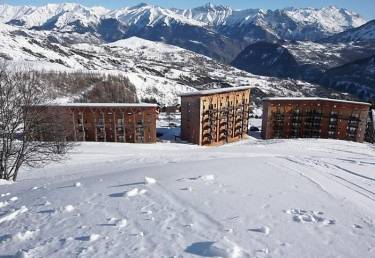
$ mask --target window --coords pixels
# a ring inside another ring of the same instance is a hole
[[[98,125],[104,125],[105,121],[104,113],[100,112],[102,113],[99,114]]]

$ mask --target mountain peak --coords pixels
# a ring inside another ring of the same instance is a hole
[[[151,7],[152,6],[146,3],[142,2],[143,3],[140,3],[136,5],[131,7],[131,9],[134,9],[147,7]]]
[[[111,10],[99,7],[90,8],[74,3],[49,4],[37,7],[16,6],[0,5],[0,22],[27,28],[35,28],[47,30],[76,31],[85,32],[89,30],[98,28],[104,19],[116,19],[117,23],[124,27],[134,26],[133,34],[146,26],[169,26],[173,24],[181,24],[209,29],[228,37],[243,39],[257,40],[274,38],[292,40],[317,40],[345,30],[363,25],[366,21],[357,14],[345,9],[340,9],[335,6],[329,6],[321,9],[307,8],[287,8],[279,10],[268,10],[256,9],[234,10],[230,6],[217,5],[209,2],[202,6],[191,9],[184,9],[164,8],[143,3],[134,6]],[[217,30],[225,26],[225,32]]]
[[[192,9],[203,9],[209,11],[214,11],[221,10],[232,9],[228,6],[220,5],[215,5],[210,2],[209,2],[204,5],[200,7],[194,8]]]

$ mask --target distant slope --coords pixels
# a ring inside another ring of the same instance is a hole
[[[289,53],[288,49],[287,49],[280,45],[275,43],[261,42],[256,43],[252,44],[245,49],[241,53],[231,64],[236,67],[242,70],[256,74],[260,75],[280,77],[284,78],[288,77],[297,78],[299,73],[298,69],[298,65],[294,57]]]
[[[375,42],[375,20],[373,20],[357,28],[350,29],[330,37],[326,39],[323,39],[322,42],[339,43],[360,42]]]
[[[345,91],[358,96],[362,99],[375,101],[375,55],[368,58],[358,60],[339,67],[334,68],[327,71],[322,78],[321,82],[331,88],[341,91]]]
[[[276,76],[282,78],[290,78],[299,79],[316,83],[320,83],[323,75],[326,71],[352,62],[356,60],[366,58],[375,54],[375,43],[367,42],[348,44],[318,43],[308,42],[278,43],[258,42],[249,46],[243,51],[239,55],[232,63],[233,66],[251,73],[267,76]]]

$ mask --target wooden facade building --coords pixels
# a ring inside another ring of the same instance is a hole
[[[153,104],[133,103],[69,103],[67,104],[62,104],[42,106],[44,112],[48,112],[49,115],[53,114],[60,117],[67,133],[67,140],[72,141],[116,142],[133,143],[156,143],[156,131],[157,105]]]
[[[265,98],[263,102],[262,136],[264,139],[281,138],[328,138],[363,142],[366,131],[366,127],[370,104],[359,102],[319,98]]]
[[[235,87],[231,88],[225,88],[210,90],[198,91],[181,95],[181,139],[195,144],[211,146],[237,141],[247,136],[248,130],[249,120],[250,104],[251,100],[250,95],[250,87]]]

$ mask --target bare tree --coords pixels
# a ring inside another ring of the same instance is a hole
[[[60,161],[72,145],[66,141],[66,132],[63,124],[53,112],[46,112],[49,106],[44,106],[47,101],[47,88],[41,84],[40,74],[32,71],[15,71],[8,68],[6,64],[2,64],[0,68],[0,179],[11,180],[16,180],[19,170],[22,166],[39,167],[53,161]]]

